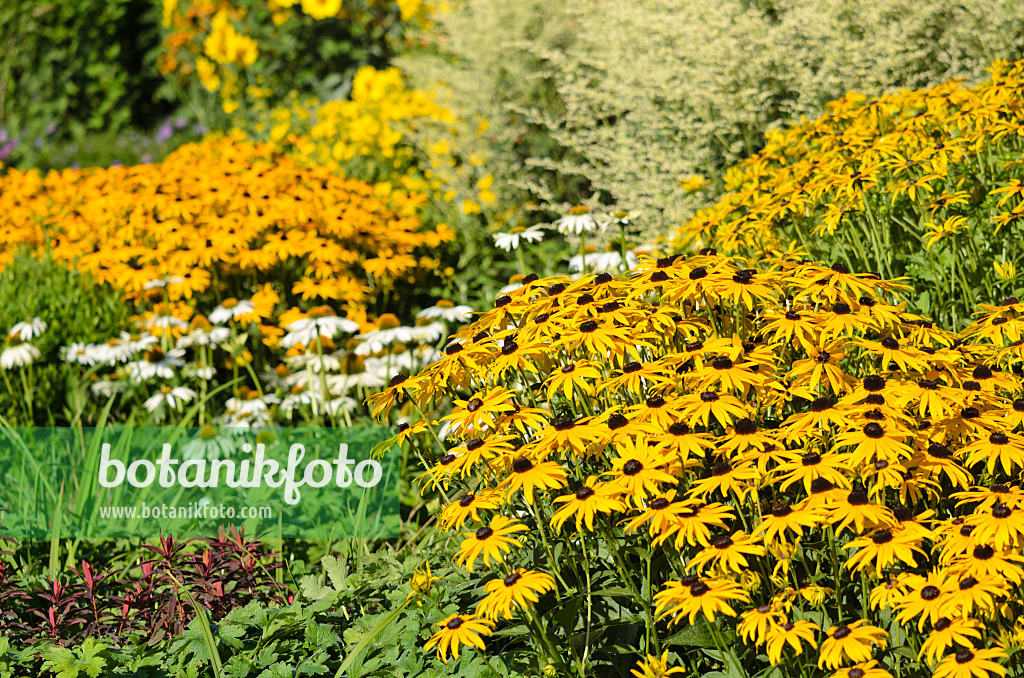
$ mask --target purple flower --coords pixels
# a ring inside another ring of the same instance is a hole
[[[173,124],[176,130],[183,130],[188,124],[188,119],[184,116],[179,116],[174,119]]]
[[[0,128],[0,143],[5,143],[9,138],[9,131],[5,128]]]
[[[37,137],[34,142],[34,147],[37,151],[42,149],[44,145],[44,141],[42,137]]]
[[[170,123],[165,121],[161,126],[154,137],[154,141],[159,144],[168,141],[174,134],[174,130]]]
[[[153,160],[152,155],[148,153],[145,154],[140,157],[140,164],[151,164]]]
[[[46,136],[51,136],[56,132],[57,128],[57,123],[49,123],[45,129]]]

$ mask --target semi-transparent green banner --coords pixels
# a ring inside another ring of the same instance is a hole
[[[181,537],[217,535],[218,528],[243,527],[247,534],[288,538],[370,538],[399,536],[399,464],[397,448],[374,453],[374,448],[391,435],[385,428],[204,428],[10,428],[0,430],[0,533],[15,537],[49,538],[55,535],[74,538],[151,537],[170,533]]]

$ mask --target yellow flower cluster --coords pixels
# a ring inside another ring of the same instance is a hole
[[[876,270],[888,277],[909,273],[926,281],[936,294],[973,298],[975,286],[983,285],[991,298],[1000,281],[985,261],[998,256],[1011,265],[1024,256],[1016,242],[1024,214],[1024,184],[1018,177],[1024,150],[1024,61],[993,64],[992,78],[973,88],[954,81],[925,90],[903,91],[873,99],[853,93],[829,105],[821,118],[767,134],[764,149],[725,174],[725,195],[713,206],[698,213],[678,233],[678,244],[694,247],[711,246],[724,252],[757,255],[798,241],[814,255],[843,257],[847,265]]]
[[[254,64],[258,56],[258,46],[253,39],[238,32],[230,22],[228,10],[221,10],[213,18],[211,22],[211,31],[204,41],[203,46],[204,54],[217,64],[229,64],[241,67],[248,67]]]
[[[437,260],[423,253],[454,237],[444,225],[424,229],[417,214],[424,196],[341,177],[328,167],[304,163],[268,145],[217,135],[182,147],[158,164],[49,172],[11,170],[0,179],[3,226],[0,230],[0,265],[10,261],[19,247],[48,248],[54,257],[122,290],[133,300],[155,295],[174,301],[213,289],[224,290],[229,280],[283,283],[285,291],[303,299],[337,302],[350,318],[362,322],[366,305],[377,295],[436,267]]]
[[[400,70],[394,67],[378,70],[365,65],[355,74],[349,99],[325,103],[318,108],[315,123],[309,133],[310,139],[318,144],[327,144],[334,159],[343,162],[361,156],[388,158],[397,167],[407,166],[411,161],[411,151],[408,147],[407,131],[421,119],[448,124],[454,120],[451,114],[437,105],[425,92],[406,88]],[[401,146],[404,139],[407,147]]]
[[[426,465],[420,481],[446,499],[438,524],[463,535],[456,562],[470,571],[481,565],[496,572],[474,614],[449,616],[429,644],[442,656],[460,644],[480,646],[497,621],[518,618],[540,635],[536,620],[571,596],[582,609],[613,597],[647,626],[647,656],[633,675],[668,675],[658,635],[674,623],[705,621],[722,654],[727,651],[726,628],[750,648],[742,662],[749,676],[771,665],[786,663],[790,675],[891,676],[878,660],[891,644],[905,665],[943,676],[1006,674],[998,659],[1024,640],[1024,494],[1018,485],[1024,465],[1024,306],[1017,298],[981,308],[977,320],[958,336],[908,312],[898,296],[907,286],[872,274],[790,258],[770,258],[759,269],[707,249],[696,257],[646,258],[627,278],[591,274],[578,280],[529,276],[450,340],[440,359],[415,376],[399,375],[368,403],[381,419],[398,403],[428,414],[400,431],[392,442],[409,442]],[[590,673],[585,655],[544,651],[548,661],[580,662],[565,672]],[[618,575],[598,592],[586,582],[603,567]]]
[[[307,102],[296,101],[290,108],[278,108],[271,112],[270,139],[290,146],[300,155],[317,162],[336,166],[347,173],[395,183],[408,190],[433,194],[436,204],[451,203],[456,211],[451,217],[476,215],[496,206],[499,198],[494,189],[495,177],[486,170],[486,154],[481,150],[462,148],[455,140],[482,141],[488,127],[486,121],[462,121],[438,103],[433,93],[407,87],[400,70],[394,66],[379,70],[366,65],[355,74],[349,99],[324,103],[310,110]]]

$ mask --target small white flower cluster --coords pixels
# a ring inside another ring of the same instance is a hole
[[[418,312],[416,324],[404,327],[392,315],[375,329],[361,332],[361,325],[322,306],[283,326],[279,341],[264,344],[265,335],[251,330],[251,323],[258,319],[252,300],[227,299],[204,316],[187,319],[168,312],[146,315],[135,332],[123,332],[108,340],[92,343],[74,342],[60,349],[60,360],[82,370],[82,380],[95,398],[140,402],[156,423],[175,415],[199,414],[198,423],[226,427],[263,427],[293,421],[322,421],[323,417],[348,421],[368,395],[384,386],[398,372],[416,372],[439,357],[438,345],[457,325],[470,321],[472,308],[443,302]],[[41,359],[40,348],[29,342],[44,333],[48,325],[39,317],[12,326],[0,355],[0,368],[5,370],[30,366]],[[211,412],[208,402],[229,378],[232,391],[219,409]],[[255,352],[265,357],[269,349],[278,366],[253,363]],[[153,281],[152,289],[158,289],[166,281]],[[217,444],[208,448],[219,454]]]
[[[25,367],[32,364],[41,354],[39,348],[29,342],[33,339],[38,338],[47,328],[47,323],[37,316],[29,320],[16,323],[9,331],[0,354],[0,370],[10,370],[17,367]]]

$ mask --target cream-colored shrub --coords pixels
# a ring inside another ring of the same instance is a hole
[[[997,0],[808,0],[696,2],[692,0],[462,0],[438,17],[432,40],[438,48],[407,55],[401,64],[421,86],[440,82],[444,103],[460,116],[483,116],[491,121],[488,143],[499,167],[491,167],[500,183],[529,192],[538,210],[561,214],[577,202],[640,210],[651,235],[661,234],[691,214],[707,197],[681,182],[693,174],[715,177],[725,165],[757,148],[765,130],[806,114],[816,114],[823,103],[853,90],[876,93],[904,87],[920,87],[952,78],[976,79],[994,58],[1018,58],[1024,46],[1024,4]]]

